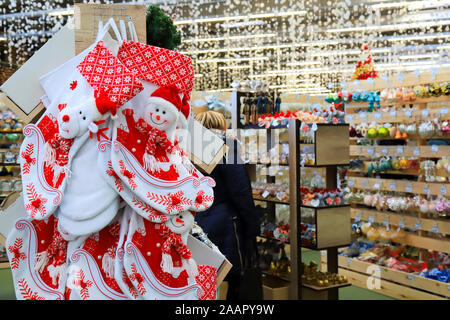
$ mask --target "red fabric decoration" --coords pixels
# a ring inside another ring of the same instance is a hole
[[[109,98],[116,106],[118,108],[131,99],[143,89],[142,84],[133,72],[128,69],[104,46],[101,40],[88,54],[84,59],[77,67],[80,72],[95,91],[104,90],[107,94]]]
[[[101,89],[95,93],[96,98],[95,99],[97,108],[99,112],[103,115],[107,113],[107,112],[111,112],[112,116],[116,115],[117,109],[117,105],[112,101],[110,99],[108,95],[104,89]]]
[[[194,69],[191,58],[177,52],[170,50],[127,40],[125,40],[120,48],[117,56],[124,65],[140,78],[148,81],[160,86],[175,86],[183,93],[189,96],[194,84]]]
[[[157,89],[151,94],[150,98],[159,98],[164,100],[173,105],[179,111],[181,111],[182,105],[182,101],[179,95],[179,91],[176,87],[172,86],[169,86],[165,87],[161,87]]]
[[[150,222],[146,219],[143,219],[145,230],[145,236],[138,232],[135,232],[132,237],[133,242],[139,249],[149,265],[156,278],[164,284],[171,287],[176,288],[182,287],[188,285],[187,281],[188,277],[187,273],[184,269],[176,279],[171,274],[163,272],[161,268],[162,252],[165,242],[172,233],[172,232],[168,227],[163,224]],[[181,267],[182,263],[180,255],[175,248],[176,247],[171,246],[168,252],[172,257],[174,267]],[[182,252],[184,250],[178,249]]]

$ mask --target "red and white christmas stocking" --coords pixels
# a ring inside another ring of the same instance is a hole
[[[203,295],[203,291],[199,285],[195,282],[195,278],[190,277],[185,270],[182,270],[182,260],[178,252],[174,249],[170,250],[171,258],[174,270],[178,272],[176,277],[170,273],[164,272],[161,266],[162,260],[163,246],[167,238],[171,232],[163,223],[154,223],[150,222],[135,214],[131,216],[128,235],[124,250],[124,266],[127,274],[133,285],[139,293],[145,299],[184,299],[195,300]]]
[[[128,299],[128,296],[123,293],[115,278],[115,263],[119,240],[122,217],[122,213],[119,213],[111,223],[98,232],[94,233],[86,239],[79,249],[74,251],[71,255],[68,275],[66,296],[72,300],[76,299],[87,300],[103,300],[107,299],[114,300],[119,300]]]
[[[6,243],[7,251],[10,262],[16,296],[20,300],[63,300],[65,287],[67,262],[67,242],[62,237],[57,228],[58,221],[53,215],[48,218],[43,220],[32,220],[28,218],[22,218],[17,220],[7,239]]]

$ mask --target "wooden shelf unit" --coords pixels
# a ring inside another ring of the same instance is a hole
[[[338,289],[351,284],[344,284],[318,288],[301,284],[301,235],[300,231],[301,217],[301,203],[300,184],[302,172],[315,170],[326,173],[326,187],[331,189],[337,187],[337,165],[349,165],[349,129],[347,124],[317,124],[317,130],[314,134],[314,144],[301,142],[300,133],[301,122],[297,120],[290,120],[287,127],[288,135],[282,138],[289,140],[289,155],[288,164],[281,164],[289,167],[289,201],[281,201],[277,199],[254,196],[254,200],[266,202],[271,216],[275,219],[275,205],[290,205],[290,241],[286,243],[289,247],[291,266],[291,275],[289,279],[282,276],[281,280],[289,284],[289,299],[327,299],[334,300],[338,299]],[[350,245],[351,228],[350,219],[350,206],[335,206],[316,208],[308,206],[302,208],[312,209],[316,212],[315,216],[316,222],[316,236],[321,245],[321,249],[325,248],[328,252],[330,259],[328,272],[337,273],[337,251],[338,247]],[[301,167],[301,155],[304,147],[313,147],[315,159],[315,164]],[[274,145],[275,130],[287,130],[283,128],[258,128],[267,130],[267,151],[271,149]],[[233,117],[233,128],[243,128],[238,122],[240,109]],[[261,165],[270,166],[271,164],[255,162],[247,164],[247,166]],[[267,183],[275,183],[275,177],[267,176]],[[256,177],[256,170],[252,170],[250,176]],[[318,250],[319,247],[304,247],[303,248]],[[262,236],[267,241],[278,240]],[[341,233],[337,230],[335,226],[339,226]],[[340,236],[334,240],[336,234]],[[320,295],[313,293],[320,291]],[[272,164],[277,167],[280,164]]]
[[[343,256],[338,256],[339,268],[339,274],[346,276],[353,285],[360,287],[388,296],[398,299],[407,300],[446,300],[450,299],[450,285],[446,283],[408,273],[377,265],[356,259]],[[326,267],[327,261],[327,254],[324,250],[321,254],[321,266]]]
[[[428,145],[429,139],[450,139],[450,136],[436,136],[426,139],[413,135],[404,140],[407,144],[400,146],[375,145],[376,140],[387,140],[383,139],[351,138],[350,155],[352,159],[359,158],[364,161],[362,167],[349,170],[347,181],[348,187],[359,190],[395,192],[405,194],[426,196],[441,196],[448,197],[450,193],[450,183],[425,182],[418,169],[392,170],[367,177],[367,168],[370,161],[385,156],[417,158],[420,162],[426,159],[439,159],[443,157],[450,157],[450,146],[442,145]],[[429,250],[450,253],[450,221],[438,216],[430,217],[418,210],[406,212],[379,211],[362,203],[352,202],[351,215],[353,221],[371,221],[381,225],[400,226],[410,229],[402,240],[397,240],[402,244],[420,248],[420,259],[426,259]],[[381,272],[381,288],[377,292],[399,299],[450,299],[450,288],[448,284],[354,259],[339,256],[339,272],[348,277],[353,284],[367,289],[367,281],[372,275],[367,270],[371,267]],[[381,106],[391,106],[390,111],[354,113],[358,109],[367,108],[367,102],[352,103],[346,106],[346,121],[353,126],[364,122],[368,124],[374,122],[378,124],[393,123],[420,123],[432,119],[449,120],[450,96],[443,95],[438,97],[421,98],[414,101],[381,101]],[[402,83],[391,77],[386,81],[376,80],[370,84],[365,81],[359,81],[359,89],[374,90],[397,87],[423,85],[450,80],[450,69],[446,68],[433,77],[429,72],[424,72],[418,77],[408,73]],[[374,145],[365,146],[355,145],[357,139],[365,139],[373,141]],[[387,174],[397,175],[401,178],[378,178],[373,176],[383,176]],[[445,171],[439,170],[436,176],[449,177]],[[355,84],[349,84],[348,91],[356,89]],[[323,253],[323,261],[327,255]]]

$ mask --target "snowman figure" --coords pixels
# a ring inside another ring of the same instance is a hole
[[[185,269],[190,277],[196,277],[198,273],[197,265],[195,261],[192,257],[192,253],[187,246],[187,241],[188,235],[194,224],[195,220],[195,212],[186,211],[179,214],[172,216],[165,222],[165,226],[169,228],[171,232],[162,246],[162,256],[161,267],[163,271],[169,273],[176,278]],[[172,248],[176,250],[182,259],[182,267],[173,267],[172,257],[170,253]]]
[[[187,100],[181,98],[176,87],[160,87],[153,92],[149,98],[142,117],[135,121],[133,116],[134,112],[132,109],[126,109],[122,112],[125,116],[127,123],[128,129],[134,138],[132,142],[131,150],[136,150],[135,155],[139,157],[139,149],[143,146],[145,147],[142,153],[141,159],[144,169],[153,174],[158,174],[161,170],[165,172],[169,175],[178,175],[172,171],[178,171],[179,165],[186,162],[186,156],[180,146],[176,137],[177,130],[184,129],[187,127],[187,120],[190,110]],[[145,145],[140,145],[142,141],[145,141]]]
[[[94,133],[98,133],[98,127],[95,122],[99,120],[109,111],[115,116],[116,110],[116,106],[108,97],[104,90],[94,93],[94,96],[81,99],[82,103],[74,106],[64,106],[59,114],[57,118],[58,126],[58,130],[50,140],[46,142],[45,149],[45,160],[48,165],[51,166],[54,172],[53,179],[54,186],[59,178],[60,174],[64,172],[66,176],[70,175],[69,162],[69,151],[75,139],[82,136],[88,131]]]

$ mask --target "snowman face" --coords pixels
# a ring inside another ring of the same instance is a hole
[[[172,217],[167,221],[167,225],[171,230],[173,232],[179,234],[183,234],[191,229],[194,223],[194,217],[191,212],[187,211],[186,211]]]
[[[178,115],[171,110],[171,109],[166,106],[153,103],[147,105],[146,111],[144,116],[144,120],[153,127],[163,131],[167,131],[173,128],[177,125]]]
[[[66,139],[72,139],[80,136],[89,130],[90,126],[92,126],[93,122],[99,119],[94,119],[98,114],[96,110],[95,100],[92,98],[87,100],[82,104],[76,106],[64,108],[59,114],[58,116],[59,132],[62,137]]]

